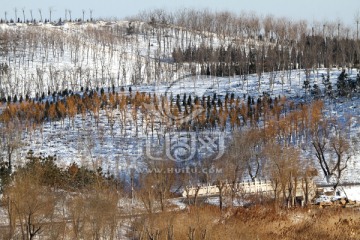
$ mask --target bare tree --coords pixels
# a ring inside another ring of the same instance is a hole
[[[315,155],[317,160],[328,183],[332,183],[335,189],[337,187],[341,180],[343,173],[348,167],[348,162],[353,154],[351,142],[344,135],[339,128],[333,125],[331,126],[327,121],[321,124],[314,130],[313,135],[312,144],[315,150]]]
[[[52,20],[52,16],[53,8],[51,7],[49,7],[49,21],[51,24]]]
[[[118,223],[118,213],[119,215],[118,207],[119,195],[117,191],[104,184],[100,184],[99,186],[93,186],[86,190],[77,192],[75,196],[71,197],[66,203],[69,215],[71,228],[69,235],[70,236],[76,239],[86,238],[89,239],[114,239],[116,238]]]
[[[25,172],[16,174],[12,184],[7,187],[4,192],[3,199],[5,206],[7,206],[7,210],[10,226],[9,239],[11,239],[17,228],[21,234],[23,239],[33,239],[47,228],[52,226],[48,222],[54,217],[55,211],[56,198],[53,192],[40,184],[38,175],[35,173]]]
[[[23,23],[27,22],[26,21],[25,16],[25,8],[22,8],[23,18]]]
[[[358,9],[354,17],[357,29],[356,27],[356,38],[358,42],[359,39],[359,26],[360,16],[360,12]]]
[[[33,13],[32,9],[28,10],[30,11],[31,21],[32,23],[34,21],[33,17]]]
[[[293,206],[296,194],[297,184],[301,175],[301,171],[299,152],[296,148],[290,147],[285,148],[275,142],[271,142],[266,148],[266,154],[268,158],[266,169],[267,173],[271,180],[274,190],[275,201],[278,201],[282,199],[287,202],[288,206]]]
[[[169,161],[164,159],[165,160],[147,160],[147,166],[148,172],[140,174],[140,188],[138,192],[138,196],[143,203],[148,213],[154,213],[156,203],[158,203],[161,211],[165,211],[167,206],[166,199],[170,197],[171,192],[170,191],[174,183],[175,178],[174,166],[175,166],[173,161]]]
[[[15,18],[15,22],[18,22],[18,18],[17,15],[18,9],[16,8],[14,8]]]
[[[84,22],[85,12],[84,8],[82,11],[82,22]]]
[[[40,16],[40,20],[42,23],[43,19],[42,14],[42,11],[39,7],[38,11]]]
[[[22,142],[21,138],[22,128],[20,124],[20,122],[15,119],[10,122],[6,124],[6,127],[2,127],[0,131],[2,140],[2,147],[7,159],[7,166],[11,174],[12,171],[13,163],[13,161],[12,163],[14,152],[22,146]]]
[[[93,9],[91,9],[89,10],[90,16],[90,21],[93,21]]]

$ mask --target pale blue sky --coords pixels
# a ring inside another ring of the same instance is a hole
[[[344,0],[340,1],[328,0],[234,0],[85,0],[8,0],[0,0],[0,17],[4,19],[4,12],[8,11],[8,18],[14,18],[14,8],[18,8],[18,16],[22,18],[22,9],[25,8],[26,16],[30,17],[29,10],[32,9],[34,17],[39,17],[38,9],[41,8],[43,13],[43,18],[48,18],[50,6],[53,10],[53,14],[54,18],[64,17],[65,13],[65,9],[72,9],[72,18],[81,18],[83,8],[86,12],[87,17],[89,13],[89,9],[93,9],[93,17],[113,17],[122,18],[136,14],[142,10],[160,8],[172,11],[181,8],[195,8],[199,9],[206,8],[210,10],[228,10],[238,14],[244,11],[253,11],[260,15],[272,14],[279,17],[286,17],[297,20],[306,19],[310,24],[315,20],[320,21],[327,20],[332,21],[336,21],[340,20],[347,25],[355,26],[354,16],[360,9],[360,0]]]

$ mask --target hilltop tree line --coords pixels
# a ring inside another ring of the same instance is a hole
[[[235,63],[240,61],[251,62],[258,64],[276,59],[277,66],[275,70],[281,70],[295,68],[311,68],[340,66],[359,67],[359,42],[357,27],[353,26],[345,26],[340,22],[319,22],[309,23],[303,20],[295,21],[284,18],[276,18],[270,15],[263,17],[246,13],[237,14],[229,12],[220,12],[185,10],[173,13],[158,9],[142,13],[135,18],[148,23],[154,27],[165,29],[170,27],[187,29],[191,33],[199,33],[201,37],[197,39],[186,32],[180,36],[190,39],[183,44],[173,49],[175,62],[191,62],[216,64],[221,63]],[[219,36],[219,42],[215,43],[215,36]],[[268,69],[274,69],[273,67],[265,67],[260,70]],[[239,55],[239,51],[243,56],[243,60]],[[234,61],[234,55],[238,57]]]
[[[7,11],[4,12],[4,18],[0,18],[0,24],[6,23],[4,24],[22,23],[31,24],[29,23],[35,24],[38,22],[49,23],[53,23],[54,19],[52,18],[52,14],[54,10],[51,6],[48,10],[48,18],[43,19],[43,10],[39,8],[36,12],[37,12],[39,18],[35,18],[33,9],[29,9],[28,13],[25,8],[22,8],[20,13],[18,8],[14,8],[14,14],[13,18],[8,19],[9,12]],[[65,9],[65,16],[64,20],[70,22],[83,22],[85,21],[90,22],[94,21],[93,14],[93,10],[90,9],[88,18],[85,18],[85,14],[86,12],[83,8],[82,11],[82,17],[77,18],[73,19],[72,16],[72,10],[68,9]],[[58,23],[62,23],[62,18],[58,18]],[[18,15],[22,15],[21,17]]]

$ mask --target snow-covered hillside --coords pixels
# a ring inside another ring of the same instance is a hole
[[[101,166],[105,170],[116,175],[132,168],[140,170],[146,168],[145,158],[149,149],[157,156],[161,155],[166,147],[165,137],[172,135],[173,139],[180,139],[185,132],[178,130],[174,127],[167,130],[156,122],[154,131],[141,120],[143,116],[139,110],[138,120],[134,120],[130,109],[126,114],[126,125],[122,124],[121,119],[122,115],[119,110],[114,110],[114,119],[110,121],[106,109],[101,111],[98,125],[89,113],[85,119],[79,114],[75,119],[74,126],[70,119],[66,118],[62,121],[48,122],[31,134],[24,133],[23,138],[25,145],[19,152],[20,158],[24,160],[28,151],[33,150],[35,154],[52,155],[57,155],[60,164],[65,166],[72,162],[96,168]],[[245,82],[241,77],[221,78],[202,76],[184,78],[172,85],[136,86],[137,91],[166,96],[181,94],[181,99],[184,94],[194,96],[212,96],[215,92],[222,100],[227,93],[234,93],[235,98],[239,97],[245,103],[248,95],[256,97],[268,92],[271,97],[285,96],[293,101],[300,103],[310,102],[313,97],[309,93],[305,96],[305,91],[302,86],[305,76],[301,71],[296,71],[291,78],[292,83],[290,91],[288,80],[283,85],[279,78],[272,87],[266,80],[270,75],[265,73],[259,90],[257,75],[250,76]],[[328,116],[337,118],[345,124],[351,119],[351,124],[347,129],[347,135],[352,137],[359,138],[360,117],[359,106],[360,100],[357,96],[352,99],[325,99],[324,113]],[[359,151],[356,147],[356,153],[349,163],[349,167],[342,181],[348,182],[360,182],[357,178],[360,168]],[[310,161],[317,165],[312,145],[306,143],[307,139],[298,139],[298,145],[302,146],[303,161]],[[210,132],[204,130],[201,134],[215,136],[214,131],[220,134],[226,145],[231,139],[232,128],[228,127],[223,131],[219,129]],[[332,70],[331,81],[335,82],[340,71]],[[212,155],[213,151],[202,151],[203,157]],[[317,181],[325,182],[319,170],[320,175]],[[325,69],[319,71],[319,74],[326,73]],[[357,72],[353,69],[353,75],[356,76]],[[192,132],[198,136],[199,132]],[[215,150],[220,152],[220,148]],[[190,139],[189,135],[186,139]]]
[[[198,33],[191,33],[183,29],[169,27],[160,29],[152,27],[146,23],[122,21],[116,22],[104,22],[100,21],[95,23],[83,23],[67,22],[56,25],[48,24],[0,24],[0,50],[1,76],[0,86],[2,97],[26,95],[34,97],[36,93],[60,91],[67,88],[78,92],[82,86],[91,88],[107,86],[121,86],[129,84],[149,84],[163,82],[169,82],[184,75],[191,71],[185,66],[175,72],[171,57],[174,48],[211,42],[216,46],[220,44],[226,44],[227,40],[221,40],[212,35],[210,38],[204,38]]]
[[[326,97],[323,76],[329,75],[331,84],[335,86],[342,69],[312,69],[308,71],[298,69],[259,73],[239,76],[219,77],[200,75],[200,67],[189,63],[175,64],[172,55],[174,48],[185,48],[192,45],[209,44],[216,46],[228,44],[232,39],[209,33],[190,31],[177,27],[157,28],[147,23],[124,21],[120,22],[68,23],[57,25],[44,24],[36,25],[15,24],[15,25],[0,24],[1,42],[1,53],[0,58],[1,68],[0,81],[1,97],[7,99],[27,95],[33,98],[38,97],[43,93],[48,96],[41,101],[53,101],[52,93],[69,89],[81,96],[86,88],[93,89],[104,87],[106,92],[112,88],[117,92],[124,86],[126,96],[130,94],[128,90],[131,85],[133,93],[137,92],[166,97],[174,101],[176,96],[198,98],[216,95],[223,102],[226,95],[233,94],[240,104],[246,104],[248,97],[255,99],[265,95],[274,98],[285,96],[288,100],[300,104],[310,103],[315,97],[324,99],[324,112],[326,116],[336,118],[345,125],[349,122],[347,136],[359,139],[360,130],[359,93],[354,94],[351,98],[334,98]],[[232,129],[229,123],[225,123],[225,129],[218,128],[202,130],[182,131],[172,125],[170,120],[165,124],[159,120],[151,126],[144,123],[143,119],[149,117],[139,108],[135,119],[130,107],[124,114],[117,109],[111,110],[111,119],[108,109],[102,109],[96,122],[92,113],[76,116],[74,122],[68,118],[58,121],[46,121],[32,131],[22,132],[22,146],[16,151],[17,165],[23,163],[29,150],[37,154],[56,155],[60,165],[65,166],[73,162],[93,168],[101,167],[105,171],[117,175],[134,167],[140,171],[146,168],[145,158],[150,156],[155,158],[166,153],[167,138],[171,143],[177,141],[186,145],[184,152],[175,150],[169,154],[187,154],[192,158],[204,159],[215,154],[222,154],[231,138]],[[358,178],[360,169],[359,148],[355,146],[356,151],[342,180],[348,182],[360,182]],[[316,165],[313,148],[306,138],[299,138],[296,144],[301,147],[304,161],[311,161]],[[204,140],[206,135],[212,139],[217,138],[216,149],[201,148],[197,139],[195,146],[188,142],[193,138]],[[355,79],[358,73],[357,69],[346,69],[349,77]],[[316,95],[312,93],[315,84],[319,86],[320,93]],[[304,80],[310,80],[310,89],[304,89]],[[162,111],[154,110],[153,114],[159,119]],[[325,181],[320,172],[319,181]],[[248,42],[243,40],[243,46],[247,46]],[[251,46],[260,46],[253,41]]]

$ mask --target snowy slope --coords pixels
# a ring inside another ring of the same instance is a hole
[[[128,34],[129,22],[74,23],[66,23],[60,26],[45,24],[38,26],[19,24],[12,26],[0,24],[0,32],[16,38],[17,42],[7,43],[8,53],[0,55],[0,63],[8,65],[6,73],[0,75],[0,97],[29,94],[32,98],[37,93],[58,91],[69,89],[79,92],[81,87],[97,88],[115,86],[118,92],[120,86],[131,87],[136,91],[168,96],[173,95],[212,96],[215,92],[221,99],[228,93],[233,93],[245,103],[247,96],[258,97],[265,92],[273,98],[282,95],[295,102],[309,103],[312,99],[312,95],[304,90],[305,71],[300,69],[287,72],[262,73],[261,78],[257,75],[224,77],[190,76],[190,68],[186,63],[177,70],[172,62],[171,53],[174,47],[185,47],[191,44],[197,45],[211,41],[217,46],[226,44],[229,39],[212,36],[208,39],[199,33],[190,33],[183,29],[170,27],[164,30],[155,29],[145,23],[134,22],[130,25],[135,26],[135,34]],[[57,155],[60,165],[65,166],[74,161],[93,168],[101,167],[105,170],[116,175],[133,167],[140,169],[146,168],[143,158],[148,146],[158,154],[164,150],[166,132],[157,124],[153,133],[147,127],[140,123],[141,112],[137,121],[132,120],[131,112],[127,112],[127,122],[124,127],[119,121],[120,113],[114,110],[115,119],[113,125],[109,123],[105,110],[102,110],[98,126],[90,114],[83,120],[81,116],[76,117],[74,127],[68,119],[56,122],[46,122],[32,133],[23,133],[23,141],[25,145],[15,153],[19,159],[18,164],[23,164],[28,150],[33,150],[36,154]],[[344,123],[351,119],[348,135],[359,138],[359,95],[355,95],[353,99],[325,99],[325,114],[330,117],[336,117]],[[351,160],[343,181],[350,182],[359,182],[360,158],[358,147],[356,154]],[[311,87],[316,83],[323,90],[322,74],[327,75],[327,69],[315,69],[310,74]],[[314,152],[310,145],[306,144],[306,139],[300,139],[304,158],[314,160]],[[330,80],[334,86],[341,69],[330,69]],[[231,129],[225,129],[225,143],[231,139]],[[358,73],[356,69],[346,69],[353,79]],[[199,157],[204,158],[212,153],[199,152]],[[178,133],[172,129],[169,133],[174,133],[176,138]],[[318,181],[325,181],[320,174]]]

